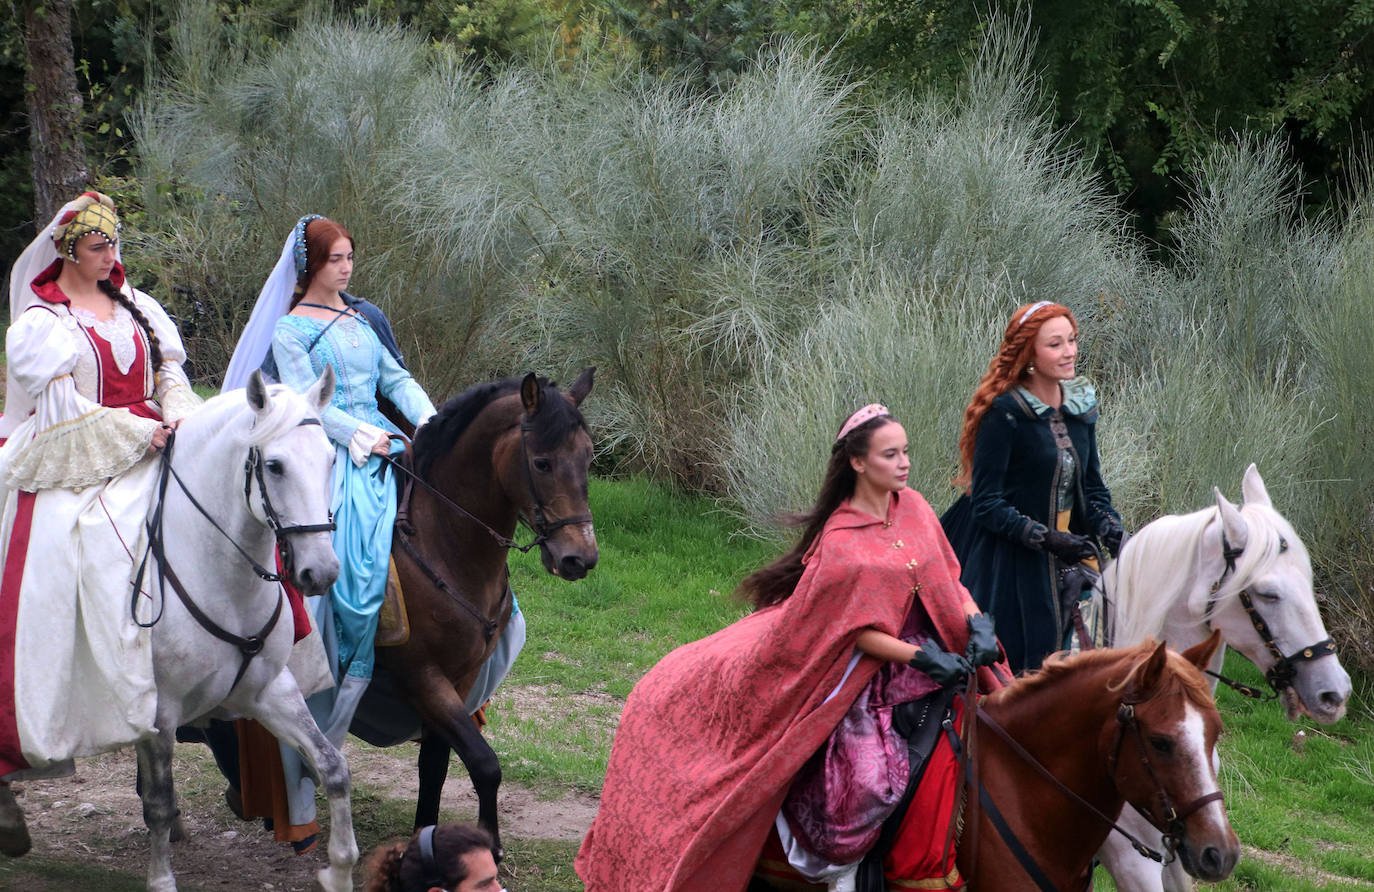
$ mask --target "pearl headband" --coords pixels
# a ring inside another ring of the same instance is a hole
[[[886,407],[878,403],[871,403],[858,410],[849,417],[841,428],[836,438],[837,442],[841,440],[857,427],[874,418],[891,414]]]

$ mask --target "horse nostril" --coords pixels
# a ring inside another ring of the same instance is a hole
[[[559,561],[560,574],[566,577],[577,578],[585,574],[586,570],[586,566],[582,559],[576,555],[566,555]]]
[[[1318,695],[1318,699],[1323,706],[1331,710],[1338,709],[1345,701],[1344,697],[1334,691],[1323,691]]]

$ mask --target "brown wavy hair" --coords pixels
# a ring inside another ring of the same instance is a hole
[[[1022,322],[1023,317],[1036,305],[1032,303],[1018,307],[1009,321],[999,348],[964,412],[964,419],[959,441],[961,472],[954,482],[955,486],[966,487],[970,484],[972,464],[977,432],[983,416],[996,398],[1024,381],[1033,355],[1036,336],[1045,323],[1052,319],[1063,317],[1068,319],[1076,335],[1078,328],[1076,320],[1069,308],[1056,303],[1050,303],[1038,309]]]
[[[802,559],[823,529],[827,520],[843,501],[853,495],[858,477],[850,462],[850,458],[861,458],[867,455],[873,432],[896,420],[892,415],[883,413],[857,426],[844,437],[835,441],[818,497],[810,510],[801,514],[784,515],[780,520],[784,525],[803,528],[801,538],[792,549],[768,565],[752,573],[741,582],[736,595],[758,609],[782,602],[791,596],[804,571]]]
[[[426,892],[431,887],[425,882],[418,830],[410,839],[376,847],[367,862],[368,880],[362,892]],[[467,866],[462,858],[468,853],[492,848],[493,840],[487,830],[468,824],[453,823],[436,826],[433,838],[433,848],[436,867],[445,888],[456,888],[468,877]]]
[[[348,238],[351,249],[356,247],[350,232],[341,223],[325,218],[319,218],[308,223],[305,230],[306,252],[306,270],[299,275],[291,303],[293,310],[303,297],[313,279],[326,262],[334,242],[341,238]]]

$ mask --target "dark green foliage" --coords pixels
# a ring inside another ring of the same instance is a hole
[[[1285,135],[1312,185],[1311,201],[1324,206],[1332,187],[1347,183],[1345,159],[1364,122],[1374,111],[1374,3],[1369,0],[1327,0],[1298,4],[1275,0],[1115,0],[1105,3],[1068,0],[983,4],[897,0],[846,2],[814,3],[823,14],[813,19],[828,29],[824,39],[839,41],[841,57],[860,67],[877,87],[950,89],[958,83],[965,63],[985,32],[989,7],[1000,16],[1026,15],[1037,43],[1035,63],[1052,98],[1056,121],[1095,154],[1102,172],[1138,215],[1140,227],[1150,234],[1178,207],[1185,189],[1179,181],[1212,146],[1237,131]]]

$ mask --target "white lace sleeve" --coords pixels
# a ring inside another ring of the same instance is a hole
[[[75,333],[75,320],[39,306],[26,311],[7,331],[6,347],[10,378],[35,400],[35,412],[13,432],[0,452],[0,476],[7,487],[31,491],[60,487],[78,487],[102,482],[132,466],[143,457],[159,422],[135,416],[127,410],[106,408],[78,393],[72,374],[81,348]]]

